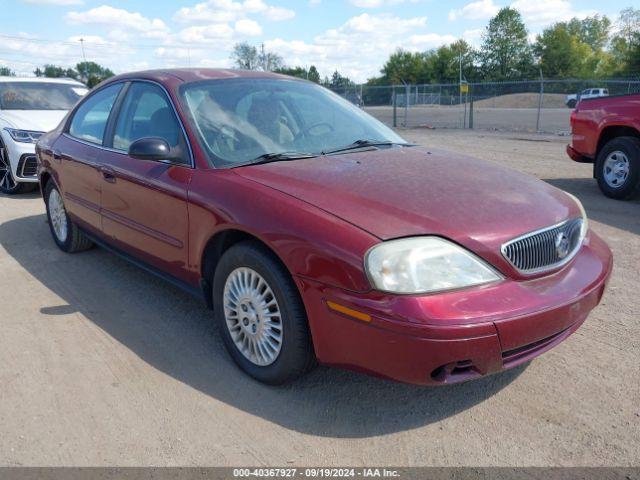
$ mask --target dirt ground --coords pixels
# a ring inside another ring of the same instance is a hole
[[[608,241],[615,255],[615,269],[608,292],[582,328],[563,343],[525,367],[477,381],[451,387],[425,388],[397,384],[335,369],[319,368],[293,385],[279,388],[264,386],[249,379],[233,365],[213,327],[210,312],[191,297],[99,248],[78,255],[65,255],[53,245],[45,219],[43,203],[36,194],[0,199],[0,465],[66,465],[70,466],[133,465],[291,465],[586,466],[637,466],[640,462],[640,321],[640,202],[621,203],[603,198],[591,177],[590,165],[575,164],[564,155],[564,138],[453,131],[411,130],[401,132],[407,139],[481,157],[537,176],[582,198],[594,229]]]
[[[474,128],[481,131],[518,132],[534,133],[538,131],[550,134],[568,134],[570,130],[570,115],[572,110],[566,107],[558,108],[542,108],[539,121],[537,108],[506,108],[477,105],[474,108]],[[469,121],[469,105],[465,106],[432,106],[419,105],[410,107],[405,113],[405,108],[397,108],[396,119],[398,126],[419,127],[429,126],[439,128],[462,129]],[[389,106],[364,107],[365,111],[389,126],[393,125],[393,108]]]

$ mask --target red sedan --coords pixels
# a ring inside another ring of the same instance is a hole
[[[203,298],[212,309],[229,354],[246,373],[266,383],[282,383],[296,378],[318,362],[355,369],[392,379],[419,384],[444,384],[475,378],[524,363],[569,337],[599,302],[612,268],[612,255],[606,244],[589,229],[584,209],[576,198],[536,179],[492,164],[443,151],[412,145],[355,106],[313,83],[267,73],[224,70],[169,70],[126,74],[108,80],[85,97],[56,129],[38,142],[39,177],[54,241],[65,252],[77,252],[99,244]]]

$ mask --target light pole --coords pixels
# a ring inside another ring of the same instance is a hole
[[[83,60],[84,72],[85,80],[88,84],[87,65],[85,53],[84,46],[84,40],[85,39],[81,38],[79,40],[81,44],[81,48]]]

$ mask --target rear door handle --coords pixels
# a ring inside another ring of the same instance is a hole
[[[100,170],[105,181],[109,183],[116,183],[116,174],[114,170],[108,167],[100,167]]]
[[[52,154],[53,160],[59,163],[60,163],[62,159],[62,155],[60,151],[58,150],[53,150]]]

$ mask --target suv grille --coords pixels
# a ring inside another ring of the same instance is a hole
[[[37,173],[37,160],[35,155],[26,154],[22,156],[19,161],[17,172],[17,176],[25,178],[28,177],[35,177]]]
[[[504,257],[520,272],[529,274],[555,268],[565,264],[576,254],[581,245],[581,230],[583,222],[582,217],[569,220],[557,225],[524,235],[504,244],[501,250]]]

